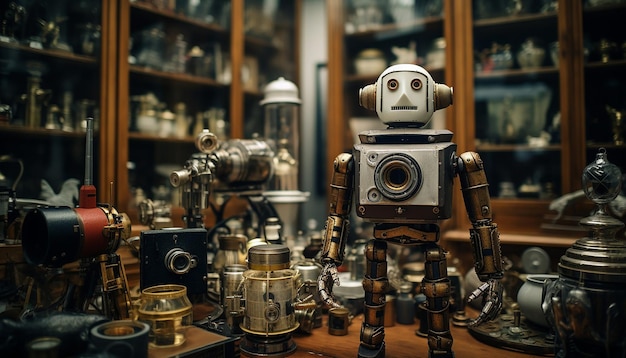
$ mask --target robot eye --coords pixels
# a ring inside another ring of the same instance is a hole
[[[420,90],[422,87],[422,82],[421,80],[416,78],[417,79],[413,79],[411,83],[411,88],[414,90]]]
[[[395,91],[398,87],[398,81],[396,79],[392,79],[387,82],[387,88],[392,91]]]

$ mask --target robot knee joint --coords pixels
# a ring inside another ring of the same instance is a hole
[[[446,252],[442,249],[439,247],[436,248],[427,250],[425,253],[425,260],[428,261],[442,261],[446,260]]]
[[[369,326],[377,327],[384,326],[384,314],[385,304],[378,305],[374,305],[376,306],[365,304],[364,317],[364,322]]]
[[[381,262],[385,262],[387,253],[387,243],[383,241],[376,240],[372,240],[366,245],[365,254],[367,261]]]
[[[365,300],[366,304],[375,305],[381,305],[385,303],[385,296],[389,289],[389,280],[385,277],[375,279],[368,276],[366,276],[363,280],[362,284],[365,292]]]
[[[428,344],[430,349],[436,351],[450,351],[452,348],[453,340],[450,332],[435,332],[429,331]]]
[[[370,326],[364,323],[361,328],[360,338],[361,344],[365,346],[370,349],[375,349],[383,343],[384,339],[384,326]]]
[[[447,279],[434,282],[428,282],[425,280],[422,284],[422,291],[427,298],[449,297],[451,293],[451,282]]]

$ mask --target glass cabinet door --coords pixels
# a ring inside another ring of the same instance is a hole
[[[297,60],[298,48],[298,31],[297,24],[300,2],[291,0],[244,0],[243,17],[243,29],[244,47],[240,73],[244,107],[243,114],[243,138],[251,138],[257,135],[263,135],[264,127],[264,113],[260,102],[264,96],[264,90],[267,84],[282,77],[286,80],[298,85],[299,81]]]
[[[2,20],[0,31],[0,194],[2,205],[6,204],[7,195],[16,197],[18,205],[39,200],[55,205],[75,206],[78,202],[78,190],[87,179],[96,186],[99,170],[100,126],[103,120],[101,104],[102,34],[102,9],[100,0],[57,1],[3,1],[0,5],[0,16]],[[90,122],[94,132],[92,136],[94,152],[91,160],[85,160],[87,118],[91,118]],[[86,179],[86,162],[93,168],[93,174]],[[99,199],[105,200],[108,195],[99,195]]]
[[[475,104],[475,147],[485,164],[490,184],[490,194],[494,199],[549,200],[561,195],[562,190],[560,95],[558,22],[556,1],[537,2],[536,6],[525,5],[513,6],[517,2],[499,2],[502,6],[490,1],[480,0],[473,2],[474,96]]]
[[[579,47],[582,51],[585,83],[584,93],[586,146],[586,164],[591,163],[600,148],[606,148],[609,161],[619,166],[622,172],[626,172],[626,125],[624,119],[626,112],[626,34],[622,31],[616,31],[626,15],[626,4],[622,1],[589,1],[581,1],[583,25],[581,43]]]
[[[121,128],[121,134],[128,137],[127,159],[119,171],[127,174],[129,196],[127,209],[136,224],[147,224],[140,221],[137,211],[141,203],[149,199],[163,216],[172,218],[177,225],[181,215],[168,212],[180,204],[179,192],[169,183],[170,172],[181,169],[193,153],[197,152],[194,143],[195,136],[204,128],[226,137],[229,130],[229,88],[231,72],[228,66],[231,15],[230,2],[160,2],[139,0],[141,1],[124,1],[128,15],[127,24],[120,24],[121,28],[128,25],[129,41],[127,57],[121,59],[122,81],[127,83],[122,90],[127,91],[127,96],[120,96],[127,101],[127,113],[121,113],[121,118],[127,118],[126,128]]]

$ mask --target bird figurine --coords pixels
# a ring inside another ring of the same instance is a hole
[[[585,198],[585,192],[581,189],[567,194],[553,200],[549,205],[549,209],[557,212],[557,214],[553,221],[554,222],[558,221],[562,216],[565,210],[565,208],[578,199]],[[611,211],[617,218],[623,217],[626,212],[626,196],[618,195],[614,200],[610,202],[608,206]]]
[[[69,178],[62,185],[59,193],[56,193],[48,182],[44,179],[41,180],[41,189],[40,198],[46,201],[52,206],[64,206],[75,207],[79,197],[79,188],[80,180],[73,178]]]

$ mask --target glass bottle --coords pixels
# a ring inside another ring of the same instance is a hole
[[[413,324],[415,317],[415,303],[414,298],[411,292],[413,287],[411,283],[405,282],[400,285],[398,297],[396,299],[396,319],[398,323],[403,324]]]

